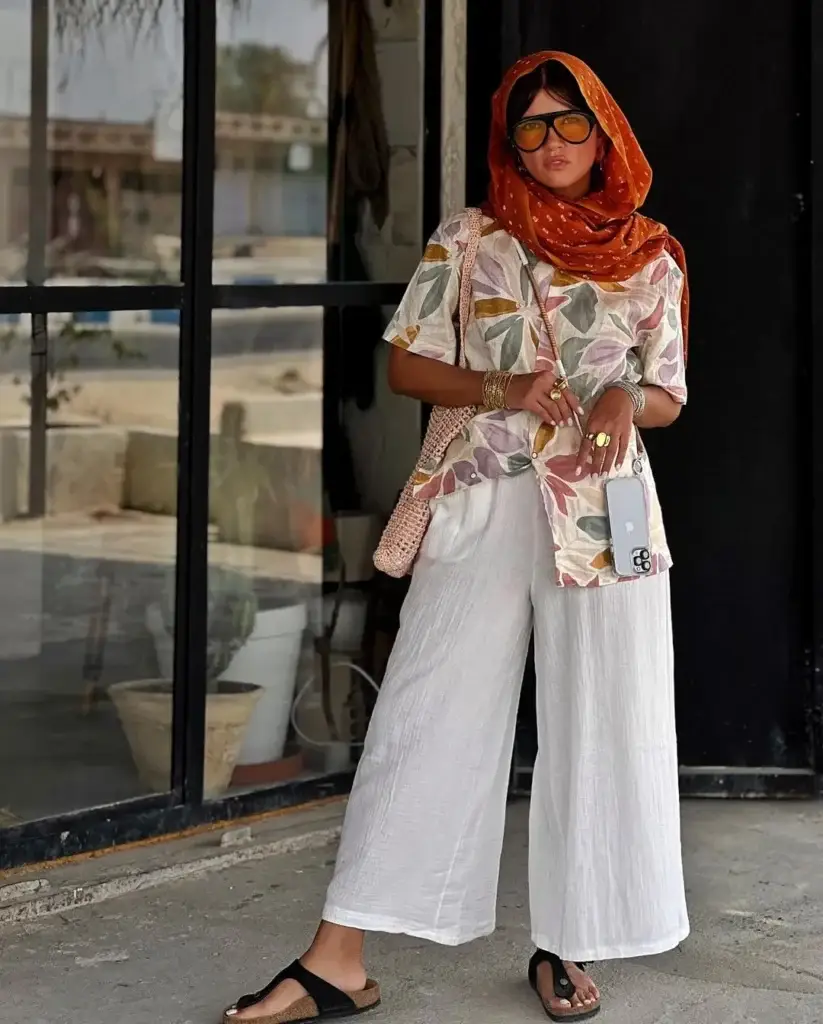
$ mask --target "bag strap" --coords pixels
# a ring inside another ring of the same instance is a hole
[[[482,212],[476,208],[468,208],[469,234],[461,272],[459,306],[459,329],[456,365],[460,366],[464,365],[465,357],[465,339],[470,312],[472,291],[472,274],[482,235]]]

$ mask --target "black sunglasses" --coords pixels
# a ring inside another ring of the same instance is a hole
[[[522,119],[513,126],[510,135],[512,144],[522,152],[535,152],[545,144],[552,128],[563,141],[575,145],[583,144],[590,138],[597,124],[596,118],[587,112],[575,110],[566,110],[548,114],[535,115]]]

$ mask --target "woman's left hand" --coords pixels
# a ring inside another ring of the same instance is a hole
[[[586,423],[577,463],[577,468],[580,475],[587,472],[592,475],[607,475],[615,464],[620,468],[625,458],[633,431],[634,406],[627,392],[619,388],[607,388],[593,408]],[[602,447],[597,447],[596,440],[601,433],[609,438],[609,443]]]

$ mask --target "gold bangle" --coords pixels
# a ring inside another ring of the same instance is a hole
[[[482,391],[483,404],[487,409],[496,410],[503,410],[508,407],[506,399],[509,386],[513,376],[512,372],[488,371],[483,376]]]

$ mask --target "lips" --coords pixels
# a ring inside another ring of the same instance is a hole
[[[554,158],[548,161],[548,167],[552,170],[561,170],[569,166],[570,162],[564,158]]]

